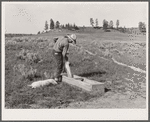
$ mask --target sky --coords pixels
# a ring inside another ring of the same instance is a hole
[[[66,23],[74,24],[74,23],[78,26],[91,26],[90,23],[90,18],[93,18],[94,22],[97,18],[98,20],[98,25],[101,27],[104,19],[108,21],[108,22],[113,21],[114,27],[116,27],[116,20],[118,19],[120,23],[119,26],[124,27],[138,27],[138,22],[143,22],[147,23],[148,19],[148,2],[2,2],[2,22],[4,23],[5,27],[5,32],[8,33],[20,33],[35,34],[39,31],[43,31],[44,29],[45,21],[48,21],[48,24],[50,24],[50,19],[54,19],[54,22],[59,21],[61,25],[62,24],[68,24]]]

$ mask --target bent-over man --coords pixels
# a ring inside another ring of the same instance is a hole
[[[58,37],[54,38],[53,54],[55,63],[56,63],[56,67],[54,75],[54,79],[56,82],[60,82],[62,81],[62,77],[61,74],[63,70],[64,64],[64,62],[68,61],[67,52],[69,47],[69,43],[76,44],[76,38],[77,38],[75,34],[68,34],[68,35],[60,37]]]

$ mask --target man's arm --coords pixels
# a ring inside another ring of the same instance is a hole
[[[66,61],[68,61],[67,53],[69,46],[69,44],[67,44],[64,46],[63,53],[63,59]]]

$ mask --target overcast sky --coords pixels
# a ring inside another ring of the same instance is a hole
[[[148,15],[147,11],[148,9],[148,2],[2,2],[3,7],[3,16],[5,24],[5,32],[10,33],[38,33],[36,32],[41,31],[44,29],[45,21],[47,20],[49,25],[51,17],[54,21],[55,22],[59,20],[60,24],[65,24],[69,23],[74,24],[74,23],[78,26],[90,26],[90,18],[96,19],[97,17],[99,24],[99,26],[102,26],[102,23],[105,18],[109,23],[111,19],[114,23],[115,28],[116,26],[116,22],[117,18],[120,22],[119,26],[126,27],[137,27],[139,22],[141,21],[147,23]]]

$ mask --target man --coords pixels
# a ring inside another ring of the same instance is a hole
[[[62,78],[61,74],[63,70],[63,68],[64,62],[68,61],[67,52],[69,47],[69,43],[76,44],[76,35],[74,34],[69,34],[63,37],[59,37],[55,38],[54,39],[53,54],[56,65],[56,69],[54,75],[54,80],[57,82],[61,82]]]

